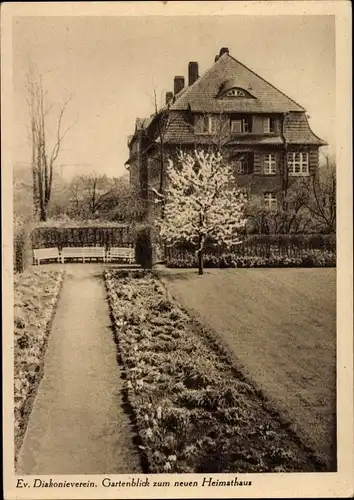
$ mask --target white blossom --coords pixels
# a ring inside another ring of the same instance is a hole
[[[195,150],[191,153],[181,151],[178,155],[177,162],[170,160],[167,168],[168,182],[165,194],[165,203],[163,215],[157,222],[161,237],[166,243],[171,245],[184,240],[194,244],[198,252],[203,252],[206,240],[210,237],[219,244],[229,247],[241,242],[239,235],[246,222],[244,215],[244,197],[240,189],[236,185],[231,165],[224,160],[222,154]]]

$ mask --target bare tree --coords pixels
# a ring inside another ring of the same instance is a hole
[[[63,139],[73,125],[69,126],[66,130],[62,131],[62,124],[65,111],[71,99],[68,99],[60,108],[56,124],[56,129],[53,147],[50,150],[48,136],[47,116],[52,107],[46,104],[46,99],[47,93],[44,89],[42,75],[34,64],[30,63],[27,78],[26,87],[28,95],[26,99],[29,107],[30,121],[30,136],[32,152],[32,167],[33,195],[34,215],[41,221],[46,221],[48,206],[51,196],[53,180],[53,166],[58,157]]]
[[[327,156],[325,165],[319,167],[318,171],[307,180],[303,180],[302,187],[304,194],[304,205],[309,211],[314,219],[322,226],[325,231],[332,232],[336,232],[336,166],[335,161]]]
[[[105,175],[100,175],[93,173],[94,174],[80,176],[77,180],[81,183],[83,194],[83,200],[86,205],[86,212],[90,216],[96,216],[106,199],[114,190],[114,180],[110,179]]]

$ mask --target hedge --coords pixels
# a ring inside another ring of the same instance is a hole
[[[312,235],[272,235],[260,234],[258,235],[251,235],[245,236],[243,242],[231,248],[230,252],[238,255],[247,256],[253,255],[256,256],[263,256],[272,252],[276,253],[289,255],[312,249],[323,249],[335,252],[336,246],[336,239],[335,235],[316,234]],[[165,251],[166,257],[180,257],[185,253],[194,253],[195,247],[190,242],[183,242],[170,247],[166,247]],[[228,250],[221,245],[209,240],[206,244],[206,253],[212,253],[216,255],[220,255]]]
[[[220,245],[215,245],[210,241],[206,244],[205,257],[205,267],[255,267],[280,266],[284,267],[295,266],[335,266],[336,244],[335,235],[327,235],[317,234],[315,235],[255,235],[247,236],[244,241],[228,250]],[[165,259],[167,267],[196,267],[196,261],[195,248],[189,243],[184,243],[171,247],[165,247]]]
[[[336,263],[336,258],[334,252],[324,250],[314,249],[305,251],[299,256],[291,256],[272,254],[266,257],[256,256],[241,256],[231,253],[226,253],[219,256],[211,254],[206,254],[204,260],[204,268],[238,268],[261,267],[335,267]],[[189,253],[182,258],[172,258],[166,261],[166,266],[172,268],[194,268],[198,267],[198,263],[196,257]]]
[[[135,238],[135,228],[131,226],[127,226],[123,225],[119,226],[107,226],[93,225],[87,226],[83,225],[81,226],[59,227],[48,227],[44,226],[35,228],[32,234],[32,248],[41,248],[58,247],[58,248],[74,246],[102,246],[106,247],[117,246],[126,246],[134,244]]]

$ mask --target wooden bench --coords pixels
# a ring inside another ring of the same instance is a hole
[[[102,259],[105,263],[105,247],[63,247],[61,254],[61,259],[63,264],[66,259],[82,259],[83,263],[85,263],[85,259]]]
[[[130,262],[128,263],[133,263],[135,260],[135,255],[134,248],[126,247],[112,247],[108,250],[107,255],[107,262],[111,262],[113,260],[124,260]]]
[[[43,248],[41,249],[33,249],[34,264],[39,265],[41,261],[42,260],[55,260],[60,263],[60,253],[58,248]]]

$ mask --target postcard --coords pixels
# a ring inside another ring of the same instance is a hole
[[[4,481],[6,500],[144,498],[301,498],[348,497],[353,496],[353,270],[350,3],[342,1],[246,2],[132,2],[9,2],[2,5],[2,157]]]

